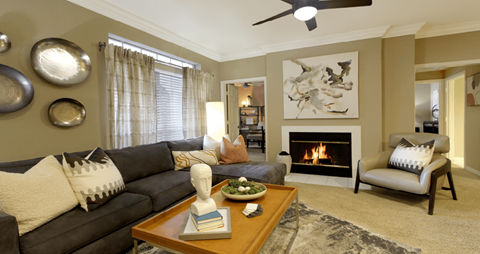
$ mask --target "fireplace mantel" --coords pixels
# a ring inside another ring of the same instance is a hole
[[[357,163],[361,158],[361,126],[282,126],[282,151],[290,151],[289,136],[289,132],[320,132],[343,133],[351,133],[352,143],[351,142],[352,156],[352,178],[356,178],[357,167]]]

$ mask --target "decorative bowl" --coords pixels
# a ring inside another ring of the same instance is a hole
[[[24,108],[29,104],[30,104],[34,96],[34,90],[33,86],[31,82],[24,74],[17,70],[11,67],[1,64],[0,65],[0,114],[2,114],[14,112]]]
[[[48,111],[48,118],[51,123],[56,126],[63,127],[70,127],[75,126],[81,124],[84,120],[86,116],[86,111],[84,106],[78,101],[74,99],[68,98],[62,98],[55,101],[49,106]]]
[[[84,50],[72,42],[59,38],[47,38],[37,42],[32,48],[30,57],[32,66],[39,75],[50,83],[61,86],[72,86],[84,82],[90,75],[92,65],[89,57]]]
[[[267,192],[267,188],[262,184],[258,183],[255,183],[261,185],[265,188],[265,190],[259,193],[254,194],[250,195],[238,195],[228,194],[223,191],[223,188],[227,186],[229,185],[222,186],[221,193],[227,198],[235,200],[251,200],[259,198],[263,196]]]

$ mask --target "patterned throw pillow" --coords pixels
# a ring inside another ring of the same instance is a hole
[[[63,153],[63,165],[64,171],[73,189],[82,208],[88,212],[93,210],[104,204],[113,198],[126,190],[122,177],[117,168],[108,156],[104,152],[101,148],[97,148],[84,158],[83,158],[67,153]]]
[[[193,165],[197,164],[218,165],[219,163],[214,150],[200,150],[196,151],[172,151],[173,156],[175,165],[175,170],[179,170],[190,167]]]
[[[11,215],[15,217],[17,221],[20,236],[50,221],[60,215],[72,209],[78,205],[78,201],[63,171],[62,165],[57,160],[54,156],[50,155],[43,159],[23,174],[18,173],[0,172],[0,211]]]
[[[432,140],[419,145],[415,145],[403,137],[394,151],[391,156],[388,165],[391,168],[395,168],[403,170],[417,174],[421,174],[422,170],[430,163],[433,156],[435,145],[435,140]]]
[[[220,164],[231,164],[236,163],[247,162],[251,160],[248,157],[248,153],[246,149],[245,143],[242,135],[239,135],[237,139],[232,143],[231,141],[226,138],[222,138],[221,151],[221,159]]]

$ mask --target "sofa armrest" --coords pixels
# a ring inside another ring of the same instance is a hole
[[[384,151],[368,157],[365,157],[360,160],[359,159],[358,167],[358,171],[361,179],[364,173],[372,169],[379,168],[387,168],[388,164],[388,162],[393,151],[394,150],[387,150],[389,151]]]
[[[20,254],[19,247],[19,238],[18,225],[15,217],[0,211],[0,253],[5,254]]]

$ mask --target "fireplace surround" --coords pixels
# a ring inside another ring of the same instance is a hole
[[[361,157],[361,126],[282,126],[282,150],[289,152],[292,157],[292,172],[295,173],[315,174],[353,178],[356,174],[358,161]]]

